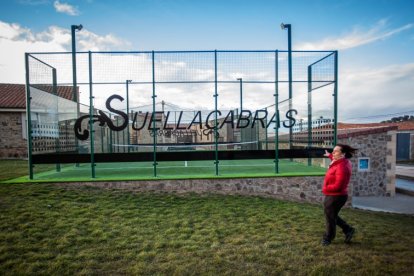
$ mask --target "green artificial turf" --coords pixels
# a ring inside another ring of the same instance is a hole
[[[54,165],[49,165],[49,170],[44,172],[44,165],[38,168],[39,165],[35,165],[33,182],[93,181],[126,180],[176,179],[207,178],[263,177],[280,176],[295,176],[318,175],[324,175],[326,169],[320,167],[310,166],[301,163],[284,160],[280,160],[279,165],[279,174],[275,174],[275,166],[273,160],[226,160],[219,163],[219,175],[216,177],[216,169],[214,161],[189,161],[185,163],[184,161],[166,162],[159,162],[156,169],[157,174],[154,178],[154,169],[151,162],[105,163],[97,163],[95,167],[95,178],[92,178],[91,164],[80,164],[77,166],[74,164],[68,164],[62,165],[60,172],[57,172]],[[17,176],[6,182],[17,183],[30,182],[26,172],[20,177]]]

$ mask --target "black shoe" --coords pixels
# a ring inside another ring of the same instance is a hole
[[[355,234],[355,228],[351,228],[345,235],[345,239],[344,242],[346,243],[350,243],[352,239],[354,234]]]
[[[331,243],[331,241],[324,239],[323,239],[321,243],[323,247],[324,246],[329,246]]]

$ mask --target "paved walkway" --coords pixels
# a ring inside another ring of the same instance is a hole
[[[405,195],[405,194],[396,193],[395,197],[352,197],[352,204],[354,208],[375,211],[380,211],[385,212],[405,214],[414,215],[414,196]]]
[[[369,210],[404,214],[414,215],[414,196],[408,194],[412,194],[410,192],[414,192],[414,166],[396,166],[396,176],[398,177],[396,180],[396,185],[397,191],[407,191],[410,193],[404,194],[397,192],[394,197],[353,197],[352,204],[354,208]]]

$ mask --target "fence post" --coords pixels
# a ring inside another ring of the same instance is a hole
[[[33,152],[32,143],[32,137],[31,116],[31,98],[30,87],[29,66],[29,54],[25,52],[25,58],[26,80],[26,102],[27,124],[27,136],[28,150],[29,172],[29,179],[33,181],[33,169],[32,150]]]
[[[215,92],[214,96],[215,100],[215,123],[214,128],[215,148],[215,174],[217,177],[219,173],[219,169],[218,150],[218,127],[217,129],[218,123],[217,119],[218,99],[218,91],[217,68],[217,50],[215,50]]]
[[[92,54],[90,50],[89,52],[89,97],[90,101],[89,114],[90,136],[91,166],[92,179],[93,178],[95,178],[95,171],[94,150],[94,133],[93,124],[94,126],[93,118],[93,114],[94,110],[93,105],[93,94],[92,69]]]
[[[279,172],[279,158],[278,154],[279,146],[279,140],[278,136],[279,132],[279,114],[278,103],[279,99],[278,82],[278,50],[276,50],[275,53],[275,95],[274,93],[275,101],[275,108],[276,124],[274,128],[275,132],[275,161],[274,159],[275,167],[275,173],[278,174]]]
[[[335,52],[334,69],[335,82],[334,85],[334,95],[333,93],[334,99],[334,145],[338,144],[337,143],[337,128],[338,104],[338,51],[333,51]]]
[[[116,152],[119,153],[120,151],[120,146],[119,146],[120,144],[119,131],[116,131],[116,140],[117,148]],[[119,118],[117,115],[116,120],[116,124],[118,127],[119,123]]]
[[[312,140],[312,66],[308,66],[308,149],[310,149],[312,145],[311,138]],[[308,157],[308,166],[311,166],[312,162],[312,158],[310,157]]]
[[[152,97],[153,101],[153,110],[152,114],[153,122],[153,163],[154,177],[157,177],[157,168],[156,149],[157,139],[155,126],[155,100],[156,96],[155,85],[155,54],[153,50],[152,52],[152,77],[153,93]]]
[[[101,153],[104,153],[104,129],[103,125],[100,129],[101,143]]]
[[[59,140],[60,136],[59,129],[59,98],[57,88],[57,73],[55,68],[53,68],[52,71],[53,85],[52,90],[53,88],[53,93],[56,97],[57,104],[56,107],[56,117],[54,118],[57,118],[57,139],[56,137],[55,142],[56,152],[59,153],[60,151]],[[61,169],[60,163],[57,163],[56,166],[56,171],[60,173]]]
[[[268,121],[267,122],[267,117],[266,115],[265,121],[265,149],[268,150],[268,131],[267,127]],[[266,114],[267,114],[267,107],[264,109],[266,110]]]
[[[113,132],[112,130],[108,128],[109,132],[109,151],[112,155],[113,151]],[[113,114],[109,113],[109,117],[112,122],[112,115]]]
[[[130,119],[129,106],[129,83],[133,81],[131,80],[126,80],[126,92],[127,110],[128,117],[127,132],[127,136],[128,154],[130,151],[130,132],[129,123]]]

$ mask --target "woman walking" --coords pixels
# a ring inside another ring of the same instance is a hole
[[[337,144],[331,154],[326,150],[324,155],[332,160],[324,180],[322,191],[325,196],[324,203],[324,210],[326,221],[326,229],[322,241],[322,246],[329,246],[336,235],[336,225],[338,225],[342,230],[345,236],[345,242],[349,243],[353,237],[356,229],[349,225],[338,215],[348,198],[348,186],[350,181],[352,170],[351,162],[347,159],[351,158],[356,150],[348,145],[342,144]]]

